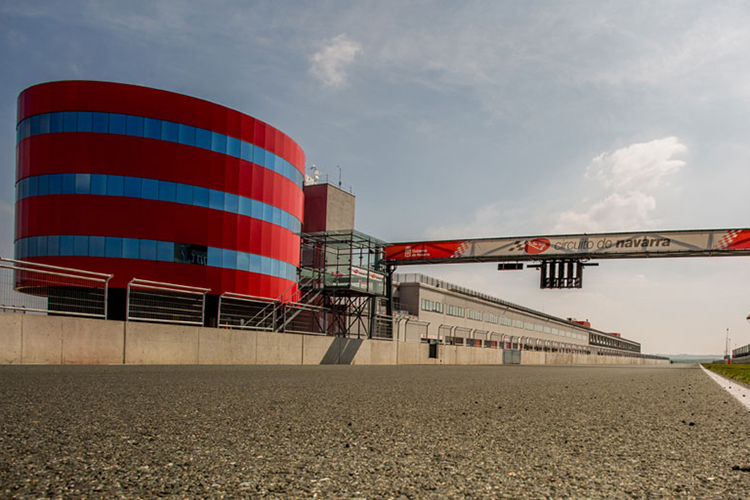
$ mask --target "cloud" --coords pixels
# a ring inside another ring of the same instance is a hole
[[[638,143],[619,149],[612,153],[603,153],[593,159],[586,172],[586,178],[596,178],[606,187],[619,192],[628,191],[636,189],[653,189],[663,184],[669,176],[677,172],[685,165],[684,161],[673,157],[687,152],[687,147],[675,137],[668,137],[643,143]]]
[[[674,157],[687,152],[687,147],[674,136],[648,142],[636,143],[609,153],[603,153],[592,159],[585,173],[584,178],[598,180],[605,189],[600,200],[590,203],[587,209],[581,211],[571,210],[562,212],[558,217],[555,227],[555,232],[596,232],[630,230],[641,230],[653,227],[657,221],[653,219],[652,214],[657,205],[654,190],[667,184],[670,176],[674,175],[685,165],[685,161]]]
[[[501,235],[517,235],[526,234],[529,230],[527,222],[536,217],[525,208],[511,206],[503,202],[494,202],[477,209],[470,215],[455,223],[429,227],[424,231],[424,237],[430,239],[448,239],[466,237],[480,238],[485,237],[497,237]]]
[[[559,233],[576,232],[601,232],[609,230],[639,230],[653,226],[653,221],[650,214],[656,207],[656,201],[654,197],[638,191],[635,191],[627,194],[613,193],[602,200],[591,205],[589,209],[583,212],[567,211],[560,214],[555,227],[555,232]]]
[[[312,56],[310,72],[325,86],[336,88],[343,87],[346,83],[346,69],[354,60],[358,53],[362,51],[361,45],[355,41],[349,39],[346,34],[341,34],[331,39],[327,40],[323,47]]]

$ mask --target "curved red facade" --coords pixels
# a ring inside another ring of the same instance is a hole
[[[123,288],[134,278],[210,288],[212,296],[227,292],[274,298],[295,288],[303,210],[304,152],[286,135],[262,121],[228,108],[199,99],[155,89],[109,82],[63,81],[38,85],[21,92],[18,101],[17,153],[16,258],[113,274],[110,287]]]

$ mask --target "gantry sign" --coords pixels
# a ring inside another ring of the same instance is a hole
[[[448,263],[487,262],[500,262],[499,269],[523,269],[522,261],[539,261],[539,265],[529,266],[541,268],[541,288],[580,288],[582,284],[582,270],[590,260],[599,259],[651,258],[658,257],[700,257],[742,255],[750,255],[750,229],[720,229],[716,230],[691,230],[646,232],[583,234],[527,237],[511,237],[402,243],[388,244],[384,250],[384,259],[387,266]]]

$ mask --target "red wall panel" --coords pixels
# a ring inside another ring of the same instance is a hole
[[[303,216],[304,196],[301,187],[283,176],[253,163],[199,148],[157,140],[114,134],[62,132],[27,137],[17,147],[17,178],[54,173],[87,173],[141,177],[205,187],[251,198],[282,209],[301,220]],[[50,235],[78,235],[111,236],[195,244],[241,251],[270,257],[298,266],[300,237],[286,229],[264,221],[222,211],[163,201],[99,195],[46,195],[26,198],[16,203],[16,238]],[[97,111],[143,116],[192,125],[245,140],[286,159],[304,174],[304,154],[299,146],[285,134],[261,121],[228,108],[192,97],[144,87],[106,82],[66,81],[37,85],[22,92],[18,100],[18,121],[37,114],[62,111]],[[294,282],[277,277],[201,265],[99,257],[43,257],[29,260],[114,274],[113,287],[124,287],[132,277],[211,288],[214,295],[227,291],[274,298],[294,286]]]
[[[301,188],[282,175],[250,162],[207,150],[163,141],[112,134],[84,133],[54,133],[39,135],[24,139],[20,145],[24,150],[19,156],[20,173],[17,180],[33,175],[56,173],[93,173],[150,178],[199,186],[245,196],[283,209],[301,220],[303,199]],[[243,177],[250,182],[239,182]]]
[[[79,81],[60,81],[41,84],[28,88],[18,98],[18,122],[36,114],[59,111],[97,111],[137,115],[183,123],[236,137],[250,142],[281,156],[294,165],[304,174],[304,158],[284,155],[282,150],[276,144],[273,127],[257,119],[253,119],[255,135],[250,133],[251,129],[243,127],[243,115],[237,111],[203,100],[166,91],[133,85],[109,82]],[[262,129],[262,133],[258,134],[258,129]]]

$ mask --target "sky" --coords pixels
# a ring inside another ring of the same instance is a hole
[[[0,0],[0,256],[12,256],[14,207],[16,98],[24,88],[41,82],[70,79],[107,80],[148,86],[204,98],[262,119],[291,136],[305,151],[307,164],[357,196],[356,228],[389,242],[591,232],[748,227],[750,157],[750,3],[742,1],[431,1],[151,1],[26,1]],[[750,343],[750,257],[609,261],[587,270],[582,291],[539,290],[537,270],[498,273],[492,264],[399,267],[399,272],[420,272],[561,317],[589,318],[593,327],[641,342],[645,353],[723,354],[727,328],[733,347]]]

